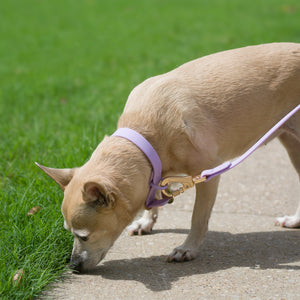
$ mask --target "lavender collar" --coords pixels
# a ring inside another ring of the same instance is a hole
[[[151,208],[165,205],[170,199],[168,198],[164,198],[159,200],[155,200],[155,194],[157,189],[163,190],[166,187],[160,187],[159,184],[162,178],[161,176],[162,166],[161,161],[157,153],[152,146],[142,135],[135,131],[131,129],[127,128],[119,128],[112,136],[122,137],[130,141],[138,147],[146,156],[149,160],[152,165],[152,173],[150,181],[150,188],[148,196],[146,202],[146,208],[150,209]]]

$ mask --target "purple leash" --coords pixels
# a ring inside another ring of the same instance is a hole
[[[207,181],[235,167],[247,158],[271,136],[291,117],[298,111],[300,110],[300,104],[299,104],[276,124],[248,150],[242,155],[233,161],[232,162],[228,161],[212,169],[204,170],[201,175],[194,178],[187,176],[167,177],[163,179],[161,176],[162,168],[160,159],[157,153],[149,142],[139,133],[129,128],[119,128],[112,136],[125,138],[137,146],[147,157],[152,165],[152,173],[150,181],[150,188],[146,202],[146,208],[151,209],[149,208],[162,206],[169,202],[175,196],[183,192],[188,188],[192,187],[194,184]],[[168,187],[168,184],[173,182],[183,183],[183,188],[181,188],[175,192],[165,192]],[[164,198],[159,200],[155,200],[155,196],[156,190],[162,190]],[[168,183],[162,187],[161,182]]]
[[[248,150],[242,155],[236,159],[232,162],[228,161],[215,168],[207,170],[205,170],[200,174],[201,178],[206,177],[206,181],[231,169],[235,167],[246,159],[269,138],[291,117],[300,109],[300,103],[298,106],[291,111],[276,124],[261,138]]]

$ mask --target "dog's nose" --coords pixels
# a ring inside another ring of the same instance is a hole
[[[74,270],[73,271],[81,273],[83,268],[82,268],[83,266],[82,261],[78,258],[74,257],[74,259],[72,256],[71,261],[69,265],[70,269]]]

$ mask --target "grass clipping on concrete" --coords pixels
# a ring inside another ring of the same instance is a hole
[[[64,231],[60,207],[63,195],[58,186],[44,175],[33,163],[37,161],[45,165],[58,168],[80,166],[87,160],[104,135],[112,133],[131,89],[146,78],[168,71],[185,62],[210,53],[248,45],[277,41],[300,42],[299,28],[300,24],[300,5],[298,0],[273,0],[269,1],[251,0],[206,1],[190,0],[185,1],[173,0],[134,1],[55,0],[49,1],[23,0],[1,1],[0,20],[0,172],[0,278],[0,299],[30,299],[37,295],[65,271],[72,249],[72,236]]]

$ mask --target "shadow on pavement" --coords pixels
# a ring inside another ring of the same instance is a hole
[[[286,230],[284,231],[258,232],[238,234],[233,234],[225,232],[208,232],[205,240],[201,248],[199,257],[193,261],[182,263],[165,263],[166,256],[155,256],[122,260],[114,260],[105,262],[89,275],[99,275],[106,279],[136,281],[143,283],[145,287],[153,291],[161,291],[171,289],[173,283],[177,281],[181,278],[199,274],[205,274],[235,267],[243,267],[260,270],[271,269],[300,270],[300,230]],[[177,233],[188,233],[188,230],[182,229],[177,229],[173,230],[159,230],[160,233],[168,232]]]

